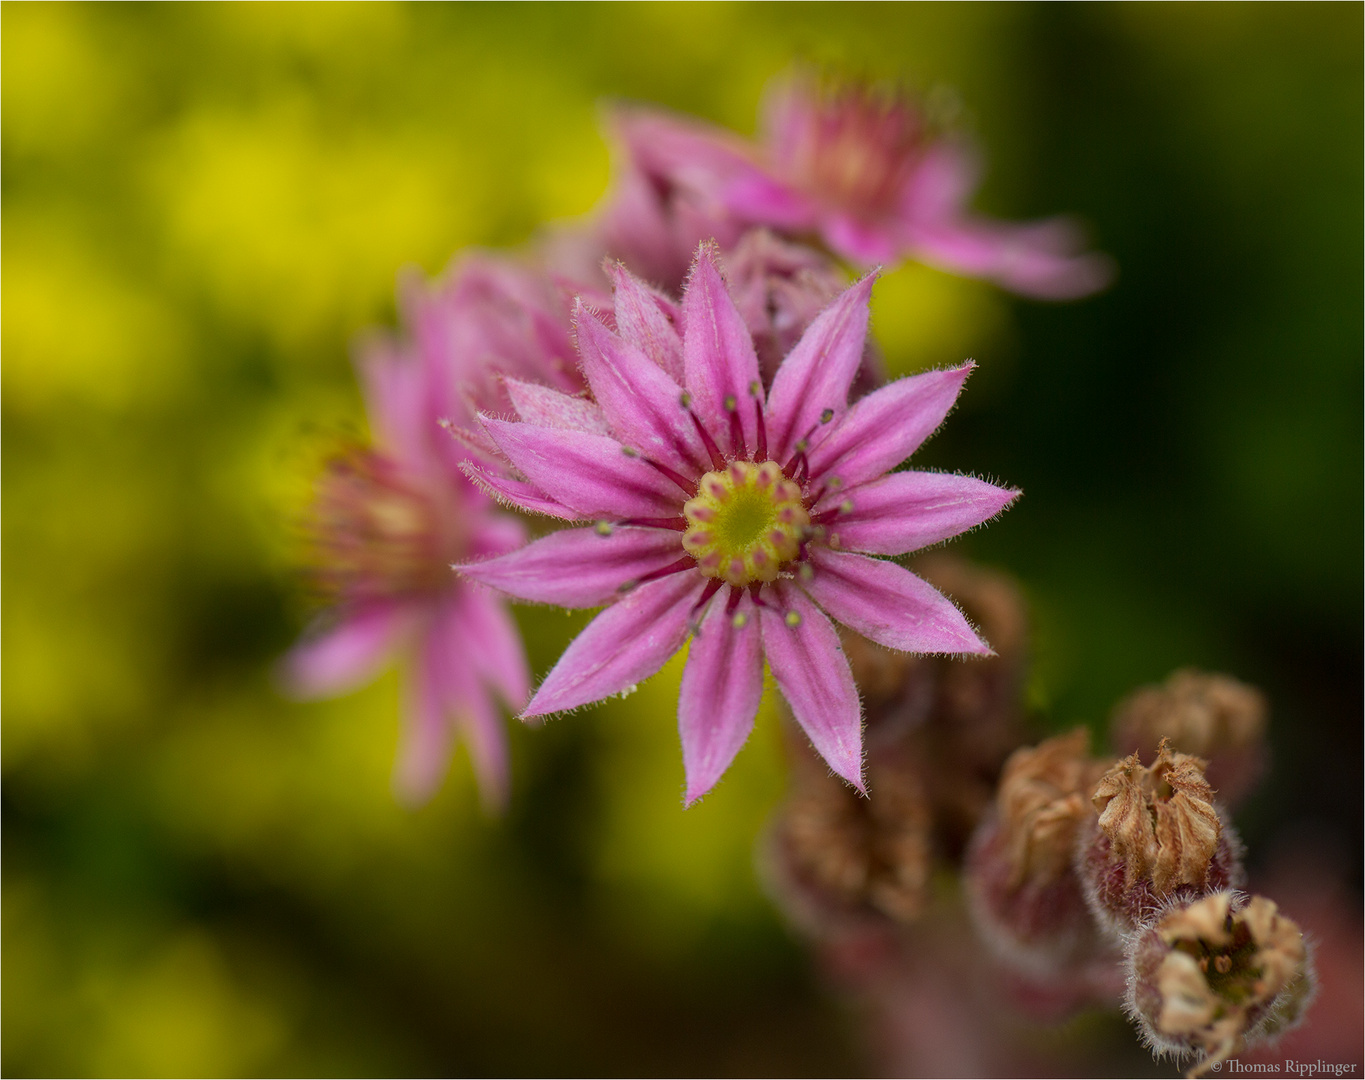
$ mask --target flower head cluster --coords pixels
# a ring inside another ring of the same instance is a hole
[[[628,689],[654,672],[692,636],[678,707],[690,803],[712,788],[748,736],[762,696],[764,658],[806,735],[837,774],[863,788],[860,702],[831,618],[886,647],[913,652],[982,654],[990,651],[953,604],[925,582],[887,559],[944,540],[994,517],[1018,494],[974,478],[912,471],[889,473],[938,427],[953,404],[971,365],[898,380],[849,406],[848,391],[862,361],[872,279],[866,278],[840,295],[814,320],[765,387],[750,334],[724,283],[714,247],[701,246],[675,327],[644,285],[623,271],[616,274],[614,333],[582,303],[575,312],[577,344],[592,401],[510,384],[518,422],[481,414],[481,429],[503,454],[515,477],[472,468],[471,475],[513,505],[591,524],[551,535],[512,554],[461,565],[462,574],[525,600],[574,607],[608,606],[571,645],[535,693],[524,715],[537,716],[573,709]]]

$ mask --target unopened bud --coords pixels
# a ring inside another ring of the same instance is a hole
[[[1141,688],[1116,707],[1111,722],[1115,744],[1122,752],[1154,755],[1162,737],[1169,738],[1172,748],[1208,760],[1207,775],[1225,804],[1234,804],[1249,791],[1264,772],[1266,760],[1265,735],[1268,713],[1266,697],[1258,690],[1225,675],[1182,669],[1171,675],[1163,685]]]
[[[966,860],[966,885],[974,919],[983,937],[1005,961],[1033,973],[1052,972],[1092,952],[1097,942],[1092,919],[1072,866],[1077,833],[1093,815],[1088,796],[1111,762],[1089,757],[1087,732],[1083,728],[1015,752],[1004,766],[993,814],[986,818],[975,834]]]
[[[1200,1076],[1219,1069],[1223,1061],[1257,1043],[1279,1035],[1300,1020],[1313,996],[1314,976],[1308,948],[1297,924],[1279,913],[1274,902],[1258,896],[1245,903],[1237,893],[1223,891],[1171,907],[1150,926],[1130,939],[1126,952],[1129,991],[1126,1009],[1140,1028],[1144,1042],[1154,1053],[1200,1057],[1187,1075]]]
[[[924,906],[931,861],[929,809],[918,777],[906,756],[885,754],[867,763],[870,799],[850,789],[803,745],[793,752],[791,792],[775,820],[770,837],[769,868],[777,899],[799,924],[818,935],[840,923],[872,916],[903,924],[915,920]]]
[[[849,284],[832,259],[812,248],[780,238],[770,231],[762,228],[746,231],[725,257],[727,278],[732,296],[751,333],[763,376],[770,383],[784,357],[788,354],[817,315]],[[869,337],[853,391],[854,398],[886,382],[879,355]]]
[[[963,660],[935,658],[924,661],[933,678],[927,717],[915,736],[918,759],[935,763],[924,772],[934,817],[937,846],[951,858],[960,857],[984,813],[991,807],[1003,763],[1025,740],[1021,699],[1028,652],[1028,618],[1021,592],[1011,577],[942,552],[916,558],[911,569],[956,602],[995,652],[995,656]],[[869,710],[869,744],[873,737]]]
[[[1098,817],[1082,837],[1077,854],[1077,871],[1096,919],[1118,936],[1144,925],[1173,900],[1193,899],[1207,891],[1238,887],[1243,877],[1240,840],[1212,802],[1214,793],[1204,776],[1204,760],[1172,751],[1163,738],[1155,762],[1146,768],[1136,753],[1118,762],[1097,783],[1091,800]]]

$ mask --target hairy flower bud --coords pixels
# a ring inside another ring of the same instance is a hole
[[[1163,738],[1155,762],[1146,768],[1136,753],[1120,761],[1097,783],[1091,799],[1098,816],[1079,844],[1077,870],[1096,918],[1114,933],[1121,934],[1146,924],[1171,898],[1193,898],[1210,889],[1236,887],[1242,882],[1241,843],[1212,802],[1214,793],[1204,776],[1203,760],[1173,751]]]
[[[920,779],[905,753],[886,752],[870,756],[867,767],[871,799],[849,788],[803,745],[793,737],[791,791],[771,830],[769,866],[779,900],[797,922],[818,935],[836,925],[870,915],[906,924],[918,917],[925,903],[931,856],[930,818]]]
[[[1249,791],[1264,771],[1266,758],[1265,739],[1268,711],[1266,697],[1258,690],[1225,675],[1182,669],[1172,674],[1163,685],[1140,688],[1115,708],[1111,721],[1115,744],[1124,753],[1154,754],[1162,737],[1169,739],[1174,749],[1208,759],[1207,776],[1225,803],[1234,803]]]
[[[1258,896],[1245,903],[1235,892],[1223,891],[1168,909],[1156,922],[1132,938],[1127,946],[1128,990],[1126,1010],[1141,1030],[1144,1043],[1156,1053],[1185,1057],[1196,1053],[1200,1058],[1188,1075],[1198,1077],[1216,1069],[1230,1056],[1259,1041],[1278,1036],[1301,1019],[1312,997],[1314,977],[1308,949],[1298,925],[1280,914],[1274,902]]]
[[[1092,952],[1097,943],[1093,922],[1072,865],[1077,833],[1093,814],[1087,797],[1110,763],[1089,757],[1087,731],[1083,728],[1015,752],[1004,766],[994,812],[978,827],[966,859],[966,885],[974,919],[983,937],[1004,960],[1035,974],[1054,971]]]
[[[764,381],[770,383],[784,357],[789,353],[811,322],[847,285],[846,277],[828,256],[808,246],[781,239],[765,228],[747,230],[725,257],[725,268],[732,295],[753,339]],[[861,366],[852,391],[855,398],[887,381],[875,343],[869,337],[864,347]]]

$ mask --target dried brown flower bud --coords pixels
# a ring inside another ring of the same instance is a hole
[[[1010,753],[1024,741],[1021,690],[1026,661],[1027,619],[1021,595],[1011,578],[948,554],[934,553],[915,560],[913,570],[956,601],[996,651],[995,657],[966,660],[910,656],[881,649],[850,633],[844,636],[844,647],[864,699],[869,753],[884,745],[906,745],[923,768],[922,773],[933,814],[936,846],[950,858],[957,858],[992,801],[1001,766]]]
[[[1094,926],[1072,866],[1077,832],[1094,814],[1087,797],[1111,763],[1089,757],[1089,733],[1082,728],[1017,751],[1007,761],[1001,779],[994,812],[977,830],[966,860],[966,884],[974,918],[984,938],[1003,959],[1032,972],[1055,970],[1095,950]]]
[[[1214,792],[1205,778],[1203,760],[1172,751],[1164,738],[1152,767],[1144,767],[1136,754],[1122,760],[1099,780],[1091,800],[1099,816],[1078,852],[1078,872],[1096,917],[1116,934],[1144,925],[1177,892],[1192,897],[1207,890],[1235,887],[1241,882],[1240,842],[1212,802]]]
[[[1117,706],[1111,720],[1115,743],[1123,752],[1134,752],[1149,756],[1155,752],[1162,738],[1169,738],[1174,749],[1209,760],[1208,776],[1224,802],[1233,803],[1252,788],[1264,770],[1267,755],[1264,741],[1268,715],[1267,698],[1258,690],[1225,675],[1182,669],[1171,675],[1163,685],[1141,688]]]
[[[874,914],[902,924],[917,919],[925,901],[932,856],[929,810],[918,775],[905,754],[885,752],[869,758],[867,769],[870,798],[861,796],[836,777],[805,745],[793,746],[791,792],[772,826],[768,866],[778,899],[798,923],[819,935],[836,923]]]
[[[1010,886],[1016,888],[1026,880],[1052,881],[1070,874],[1077,827],[1091,815],[1087,797],[1113,761],[1094,759],[1088,754],[1089,734],[1083,727],[1068,734],[1047,740],[1035,747],[1017,750],[1004,765],[996,803],[1010,867]]]
[[[1110,770],[1097,785],[1091,800],[1099,814],[1099,828],[1110,838],[1115,852],[1125,863],[1129,883],[1141,876],[1150,876],[1156,890],[1163,893],[1180,884],[1202,884],[1220,834],[1220,823],[1211,801],[1214,793],[1203,774],[1205,761],[1171,751],[1165,739],[1151,768],[1144,768],[1136,754],[1129,757]]]
[[[1251,1044],[1281,1034],[1301,1018],[1311,998],[1314,979],[1309,953],[1298,925],[1280,914],[1274,902],[1258,896],[1245,903],[1237,894],[1225,890],[1172,908],[1130,942],[1126,955],[1129,974],[1127,1010],[1140,1027],[1145,1043],[1156,1053],[1183,1057],[1198,1053],[1200,1058],[1188,1075],[1202,1076]]]

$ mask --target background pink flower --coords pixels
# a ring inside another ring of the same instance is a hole
[[[745,226],[765,226],[798,236],[814,235],[839,255],[865,267],[911,258],[957,274],[990,280],[1020,294],[1047,299],[1069,299],[1091,294],[1110,282],[1114,270],[1108,257],[1083,253],[1083,238],[1074,222],[1060,218],[1020,225],[972,216],[966,206],[979,184],[979,156],[963,137],[934,130],[919,106],[904,94],[862,85],[826,86],[801,73],[773,87],[765,111],[762,137],[755,146],[731,133],[654,109],[623,109],[614,117],[613,130],[625,157],[614,198],[603,217],[606,239],[648,272],[666,280],[682,256],[682,243],[713,234],[727,247]]]
[[[494,808],[505,803],[508,783],[506,746],[498,702],[517,710],[527,701],[529,679],[520,639],[504,605],[483,587],[456,577],[450,564],[506,553],[525,539],[520,523],[499,510],[459,469],[470,453],[441,426],[469,419],[473,409],[506,407],[503,373],[539,379],[571,391],[579,385],[564,320],[556,318],[556,294],[546,281],[519,263],[473,255],[433,285],[410,280],[402,296],[412,342],[376,339],[366,345],[360,365],[376,446],[349,451],[332,462],[319,483],[311,520],[319,580],[335,604],[285,662],[289,688],[304,697],[339,694],[366,682],[396,654],[405,657],[404,733],[395,776],[396,789],[409,801],[429,798],[445,774],[452,744],[457,737],[469,747],[485,802]]]

